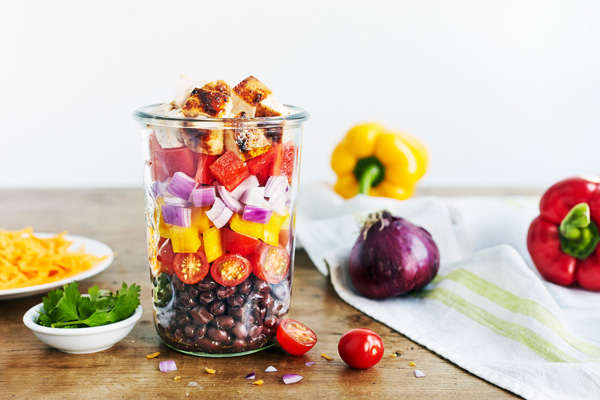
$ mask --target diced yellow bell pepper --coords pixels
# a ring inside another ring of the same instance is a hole
[[[210,209],[210,207],[206,207],[198,208],[194,207],[192,209],[191,222],[191,226],[197,229],[199,233],[203,233],[211,227],[214,226],[206,214],[206,211]]]
[[[229,222],[229,225],[232,230],[238,233],[246,235],[255,238],[259,239],[263,239],[263,232],[265,225],[260,223],[243,220],[239,214],[234,213]]]
[[[263,235],[262,240],[269,244],[274,246],[278,246],[279,242],[279,233],[281,229],[283,224],[286,220],[287,215],[284,216],[273,212],[270,221],[264,226],[263,231]]]
[[[201,245],[201,241],[199,235],[198,230],[192,227],[186,228],[173,225],[169,228],[169,233],[174,253],[193,253],[197,252]]]
[[[375,196],[381,196],[399,199],[406,199],[413,194],[416,182],[422,177],[426,170],[428,161],[427,148],[417,139],[404,133],[390,131],[380,124],[372,123],[358,125],[350,129],[342,141],[337,145],[332,154],[331,161],[332,168],[338,177],[334,190],[346,199],[360,193]]]
[[[224,252],[222,244],[220,231],[217,227],[213,226],[207,230],[203,234],[203,241],[205,254],[209,263],[213,261],[222,256]]]

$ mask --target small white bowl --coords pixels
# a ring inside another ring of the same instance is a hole
[[[45,327],[37,324],[36,321],[40,312],[43,308],[43,302],[27,310],[23,318],[24,323],[43,342],[65,353],[78,354],[94,353],[108,349],[128,335],[142,315],[143,309],[141,305],[137,307],[134,315],[122,321],[106,325],[96,327],[74,328],[70,329]]]

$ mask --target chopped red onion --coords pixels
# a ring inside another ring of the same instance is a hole
[[[191,194],[192,190],[197,186],[197,182],[192,178],[188,176],[182,172],[176,172],[173,176],[169,182],[168,187],[168,192],[175,196],[185,200],[189,201]]]
[[[277,369],[275,367],[271,366],[269,366],[266,370],[265,368],[265,372],[277,372]]]
[[[287,192],[289,189],[289,184],[286,176],[271,176],[268,180],[265,186],[265,197],[278,197],[282,194]]]
[[[157,198],[163,195],[167,189],[169,181],[169,179],[164,180],[163,182],[159,181],[154,181],[152,184],[152,192],[155,198]]]
[[[286,374],[283,376],[283,380],[285,384],[289,384],[296,383],[303,379],[303,376],[296,374]]]
[[[311,362],[307,362],[306,361],[305,366],[312,366],[316,363],[313,361],[309,361]]]
[[[207,187],[202,187],[192,190],[191,194],[193,202],[196,207],[200,207],[211,206],[214,204],[216,196],[215,190],[214,186],[205,186]]]
[[[287,201],[287,197],[285,193],[277,197],[271,197],[268,201],[273,211],[277,213],[278,214],[283,215],[287,214],[287,207],[286,209]]]
[[[237,200],[239,200],[246,190],[252,187],[256,187],[260,186],[258,179],[253,175],[251,175],[239,184],[231,193],[232,197],[233,197]]]
[[[423,372],[419,370],[415,370],[415,377],[419,378],[427,376]]]
[[[162,372],[168,372],[177,370],[177,368],[175,362],[172,360],[168,360],[170,361],[163,361],[159,362],[159,370]]]
[[[226,206],[220,198],[215,198],[215,202],[210,210],[206,211],[206,214],[208,217],[218,229],[222,228],[229,220],[233,214],[233,211],[226,207]]]
[[[161,207],[163,220],[167,224],[174,225],[182,227],[191,227],[191,209],[189,208],[169,205],[164,205]]]
[[[256,375],[253,371],[252,373],[250,373],[244,378],[247,379],[255,379]]]
[[[264,197],[265,191],[265,187],[253,187],[247,189],[241,197],[240,200],[243,203],[247,205],[262,206],[265,200]]]
[[[246,205],[243,212],[242,219],[247,221],[260,223],[263,224],[267,224],[271,217],[273,212],[271,209],[263,207],[258,207],[250,205]]]
[[[230,193],[225,187],[221,185],[217,185],[217,190],[221,199],[228,208],[234,212],[241,214],[244,210],[244,206],[236,199]]]
[[[192,202],[184,200],[178,197],[174,197],[166,196],[163,199],[166,205],[178,207],[190,207],[194,204]]]

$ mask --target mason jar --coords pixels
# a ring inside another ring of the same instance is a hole
[[[300,108],[288,106],[291,115],[259,118],[177,118],[152,114],[158,105],[150,105],[136,110],[133,114],[141,129],[145,165],[144,178],[148,256],[151,281],[154,323],[161,340],[169,347],[188,354],[203,356],[234,356],[252,353],[274,345],[278,323],[289,311],[295,245],[294,222],[298,187],[303,123],[308,119],[308,113]]]

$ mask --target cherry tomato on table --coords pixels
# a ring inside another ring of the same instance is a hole
[[[251,257],[253,272],[257,277],[269,283],[276,284],[282,281],[286,276],[289,269],[290,257],[286,249],[281,246],[273,246],[266,243],[262,242]]]
[[[279,343],[284,350],[292,355],[299,356],[304,354],[314,347],[317,341],[317,335],[307,326],[295,320],[289,319],[285,319],[280,322],[277,331],[277,339]]]
[[[211,268],[211,275],[215,281],[224,286],[235,286],[246,280],[249,276],[252,270],[250,262],[245,258],[237,254],[226,254],[215,260]]]
[[[195,253],[178,253],[174,255],[173,266],[174,271],[181,281],[187,284],[195,284],[204,278],[209,273],[209,264],[204,254],[201,250]]]
[[[351,367],[357,369],[367,369],[377,364],[383,356],[384,349],[383,342],[380,336],[372,330],[364,328],[352,329],[342,336],[338,344],[338,351],[343,361]]]

